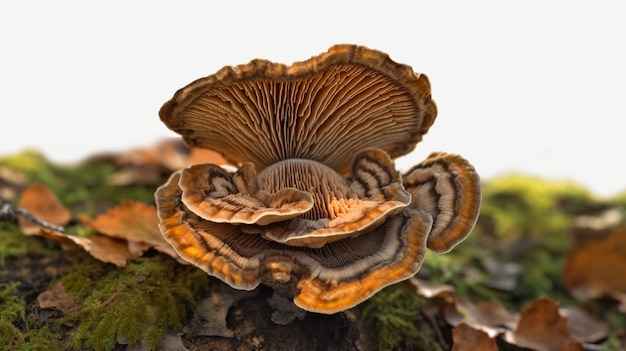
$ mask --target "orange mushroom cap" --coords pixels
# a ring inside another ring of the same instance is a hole
[[[183,191],[179,189],[180,171],[173,174],[167,183],[158,189],[156,195],[159,202],[158,214],[161,221],[159,226],[165,237],[182,257],[186,260],[237,289],[251,290],[264,283],[294,297],[294,302],[303,309],[321,313],[335,313],[352,307],[365,300],[384,287],[409,278],[419,270],[425,255],[427,237],[432,223],[432,217],[424,212],[407,208],[378,227],[360,236],[341,240],[327,244],[320,248],[293,247],[267,240],[260,236],[243,233],[241,226],[206,221],[187,209],[180,199]]]
[[[162,234],[181,257],[235,288],[252,289],[262,282],[294,297],[294,302],[303,309],[323,313],[333,313],[353,307],[384,287],[412,276],[420,269],[427,247],[440,252],[448,251],[468,235],[477,218],[481,195],[478,175],[469,163],[457,155],[435,153],[402,176],[395,169],[393,158],[410,152],[434,122],[437,110],[430,96],[430,85],[425,75],[417,74],[408,66],[394,62],[384,53],[355,45],[338,45],[318,56],[289,66],[256,59],[245,65],[224,68],[213,75],[198,80],[181,89],[160,110],[161,119],[171,129],[181,134],[188,145],[216,150],[239,168],[232,172],[214,164],[200,164],[176,172],[155,194]]]

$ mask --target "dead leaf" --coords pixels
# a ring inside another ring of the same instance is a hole
[[[425,280],[420,279],[416,277],[414,277],[408,280],[416,289],[417,293],[422,296],[428,298],[440,298],[449,303],[453,303],[455,299],[454,288],[453,286],[445,284],[433,284]]]
[[[97,217],[92,221],[87,224],[97,231],[109,236],[141,242],[150,242],[155,237],[162,237],[158,228],[159,222],[155,206],[142,203],[130,200],[123,200],[119,205],[110,209],[105,213]]]
[[[220,154],[212,150],[197,148],[187,148],[180,138],[164,139],[151,147],[139,148],[121,152],[115,152],[99,153],[91,156],[85,161],[91,163],[104,163],[113,165],[119,170],[109,178],[109,184],[117,186],[125,186],[138,184],[147,185],[161,185],[164,181],[164,177],[174,171],[188,167],[195,164],[210,163],[221,165],[229,164]]]
[[[83,223],[91,227],[97,231],[108,236],[129,241],[129,248],[135,253],[140,255],[151,247],[153,247],[158,251],[175,258],[179,257],[169,243],[164,239],[158,226],[159,220],[157,215],[157,211],[155,206],[129,200],[124,200],[117,206],[108,210],[107,212],[97,217],[92,221],[81,219]],[[132,243],[148,244],[146,245],[137,245]]]
[[[218,165],[225,165],[230,164],[218,152],[203,148],[188,148],[179,137],[173,139],[167,139],[160,142],[153,148],[153,152],[157,155],[159,164],[171,171],[175,171],[181,169],[197,164],[201,164],[210,163]]]
[[[160,141],[153,146],[140,148],[119,152],[107,152],[97,153],[89,157],[85,162],[102,163],[112,164],[121,169],[130,166],[153,165],[161,166],[169,171],[173,171],[191,166],[195,164],[210,163],[219,165],[230,164],[218,153],[209,149],[199,148],[190,148],[186,146],[180,138],[171,138]]]
[[[568,318],[570,331],[572,338],[586,342],[596,342],[607,337],[610,331],[608,324],[600,320],[589,312],[581,308],[573,306],[566,307],[562,307],[559,311],[561,315]]]
[[[103,262],[114,264],[119,267],[124,267],[129,259],[133,257],[129,250],[126,242],[103,236],[81,237],[66,234],[43,228],[36,234],[44,237],[57,241],[65,251],[74,252],[77,250],[85,250],[95,258]]]
[[[220,154],[212,150],[200,148],[192,148],[186,166],[187,167],[198,164],[212,163],[218,165],[229,165],[230,163],[223,158]]]
[[[573,219],[573,226],[576,236],[592,236],[606,232],[606,231],[616,227],[624,221],[624,209],[617,207],[612,207],[607,209],[606,209],[598,215],[580,215]]]
[[[4,167],[0,167],[0,201],[4,201],[8,202],[13,200],[26,186],[27,180],[25,175],[15,170],[8,168]]]
[[[160,185],[163,181],[162,173],[163,174],[162,168],[158,165],[150,164],[144,165],[127,166],[117,172],[110,177],[108,183],[111,185],[115,186],[144,185]]]
[[[487,283],[489,287],[503,291],[511,292],[516,288],[519,282],[520,278],[524,271],[523,266],[517,263],[504,261],[490,256],[488,256],[481,259],[481,262],[489,275],[490,279]]]
[[[464,323],[462,323],[452,330],[452,334],[453,342],[452,351],[473,351],[477,350],[486,351],[498,351],[498,349],[496,341],[486,333],[480,330],[477,330]]]
[[[39,305],[39,307],[43,309],[48,308],[52,308],[56,309],[60,311],[65,315],[66,315],[79,310],[80,308],[79,304],[77,303],[71,295],[67,293],[61,283],[57,283],[47,290],[42,293],[37,297],[37,301]]]
[[[581,341],[574,341],[571,337],[567,318],[560,315],[558,303],[548,298],[543,298],[533,302],[530,306],[521,310],[520,318],[517,326],[514,331],[505,333],[505,340],[510,343],[521,347],[528,348],[539,351],[583,351],[583,346]]]
[[[495,300],[476,303],[470,301],[464,297],[456,297],[455,302],[445,306],[444,313],[446,321],[453,326],[457,326],[462,324],[466,324],[474,329],[483,331],[491,337],[494,337],[507,331],[515,327],[518,321],[518,317],[504,308],[500,302]]]
[[[55,194],[47,187],[41,184],[36,184],[31,185],[23,191],[19,202],[18,207],[29,212],[44,221],[54,225],[63,226],[69,222],[71,218],[71,213],[61,203]],[[29,220],[20,216],[18,222],[20,229],[25,235],[33,235],[38,233],[41,227]]]
[[[626,304],[626,225],[613,228],[606,235],[596,236],[590,236],[585,240],[577,240],[577,244],[571,249],[566,258],[562,273],[563,284],[573,296],[584,301],[590,299],[606,296],[612,297],[620,301],[622,305]]]

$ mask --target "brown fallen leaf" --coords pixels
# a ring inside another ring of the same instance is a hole
[[[626,226],[622,225],[614,228],[602,235],[589,235],[583,240],[578,239],[566,257],[562,272],[562,280],[564,285],[573,296],[583,301],[604,296],[611,297],[621,302],[622,308],[626,306]]]
[[[44,221],[54,225],[62,226],[68,223],[71,218],[71,213],[61,203],[55,194],[47,187],[41,184],[35,183],[28,187],[22,192],[18,207],[29,212]],[[20,216],[18,222],[20,229],[25,235],[34,235],[38,233],[41,227],[37,224],[27,219]]]
[[[583,351],[583,346],[582,342],[573,340],[571,337],[567,318],[560,315],[558,303],[548,298],[542,298],[533,302],[530,306],[521,310],[520,318],[517,327],[512,331],[507,332],[504,337],[507,342],[521,347],[528,348],[539,351]]]
[[[92,220],[81,218],[81,222],[91,227],[98,232],[114,238],[123,239],[129,241],[129,248],[135,255],[140,255],[147,250],[153,247],[158,251],[166,254],[174,258],[179,258],[178,254],[164,238],[158,226],[159,222],[156,207],[152,205],[148,205],[140,202],[128,200],[123,200],[119,205],[110,209],[105,213]]]
[[[212,150],[201,148],[192,148],[185,167],[188,167],[193,165],[200,164],[210,163],[218,165],[229,165],[230,163],[223,158],[220,154]]]
[[[515,327],[519,317],[508,311],[500,302],[496,300],[474,303],[463,297],[456,297],[455,302],[446,305],[444,309],[444,315],[447,322],[453,326],[458,326],[462,324],[466,324],[474,329],[483,331],[492,338],[507,331]]]
[[[566,307],[562,307],[559,311],[561,315],[568,318],[570,331],[572,338],[577,340],[581,340],[585,342],[596,342],[607,337],[610,332],[610,328],[608,324],[600,320],[589,312],[581,308],[573,306],[568,306]]]
[[[142,165],[127,166],[113,174],[108,180],[108,184],[115,186],[144,185],[160,185],[163,181],[163,171],[159,165],[148,164]]]
[[[85,250],[95,258],[101,261],[114,264],[119,267],[124,267],[129,259],[133,257],[129,250],[126,242],[103,236],[81,237],[71,235],[43,228],[36,234],[44,237],[57,241],[66,252],[75,252],[78,250]]]
[[[70,294],[68,294],[61,283],[57,283],[51,287],[47,290],[42,293],[36,298],[40,308],[44,309],[48,308],[52,308],[56,309],[60,311],[65,315],[79,310],[80,306],[74,299]]]
[[[123,186],[136,184],[159,185],[164,181],[163,176],[177,170],[185,168],[195,164],[208,163],[223,165],[229,164],[220,154],[212,150],[196,148],[189,148],[183,144],[182,140],[178,138],[161,140],[152,147],[139,148],[121,152],[98,153],[88,158],[85,162],[96,163],[105,163],[113,165],[119,169],[109,180],[111,185]]]
[[[481,330],[477,330],[464,323],[462,323],[453,329],[452,334],[453,342],[452,351],[473,351],[477,350],[484,351],[498,351],[496,340]]]

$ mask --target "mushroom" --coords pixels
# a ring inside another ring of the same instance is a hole
[[[181,257],[235,288],[251,290],[263,283],[293,297],[295,304],[306,310],[323,313],[333,313],[353,307],[386,286],[411,277],[420,269],[427,247],[438,252],[447,252],[468,235],[477,218],[481,195],[478,175],[470,164],[458,155],[435,153],[401,177],[392,159],[412,151],[435,120],[437,109],[430,96],[430,85],[426,76],[391,60],[385,53],[354,45],[336,45],[324,54],[288,66],[258,59],[235,67],[228,66],[179,90],[160,110],[161,120],[171,129],[182,135],[186,145],[216,150],[238,169],[229,170],[214,164],[196,165],[176,172],[155,193],[162,234]]]

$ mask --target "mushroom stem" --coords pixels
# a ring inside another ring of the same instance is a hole
[[[338,214],[346,213],[350,204],[357,198],[350,189],[345,179],[338,174],[335,170],[316,161],[304,159],[288,159],[269,166],[259,173],[257,177],[259,188],[270,193],[275,193],[286,188],[293,188],[309,193],[313,196],[314,204],[312,209],[300,215],[299,218],[315,221],[322,219],[335,219]]]

